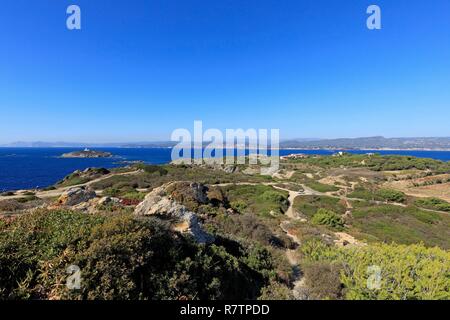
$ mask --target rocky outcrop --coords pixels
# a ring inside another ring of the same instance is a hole
[[[214,241],[213,237],[202,229],[196,213],[192,209],[201,204],[208,203],[207,192],[207,188],[202,184],[183,182],[173,182],[155,189],[147,195],[143,201],[135,209],[134,214],[142,216],[149,216],[154,215],[170,221],[173,229],[177,232],[191,234],[198,243],[209,243]]]
[[[86,149],[85,150],[66,153],[61,155],[62,158],[107,158],[112,157],[112,154],[108,152],[97,151]]]
[[[58,205],[63,206],[74,206],[87,202],[92,199],[96,197],[96,195],[95,191],[90,189],[86,189],[82,187],[75,187],[77,188],[72,188],[66,191],[59,197],[58,201]]]
[[[106,196],[101,198],[100,198],[98,202],[97,201],[97,205],[101,206],[112,205],[119,205],[120,203],[120,199],[118,198]]]
[[[181,159],[172,161],[171,164],[176,165],[183,165],[193,167],[199,167],[208,169],[212,170],[223,171],[229,174],[236,173],[240,172],[240,167],[235,164],[223,164],[214,162],[218,159],[210,159],[206,158],[203,162],[199,164],[195,163],[186,163],[186,159]]]
[[[80,180],[78,181],[85,182],[90,181],[101,177],[110,173],[110,171],[104,168],[88,168],[84,170],[77,170],[70,174],[65,177],[65,178],[56,184],[61,185],[63,185],[67,183],[69,183],[75,179]]]

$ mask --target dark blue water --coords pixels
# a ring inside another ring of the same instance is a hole
[[[143,161],[150,164],[158,164],[171,162],[171,149],[165,148],[95,148],[97,150],[110,152],[116,156],[112,158],[91,158],[84,159],[70,158],[59,158],[60,154],[80,150],[80,148],[0,148],[0,191],[24,189],[29,189],[38,187],[42,188],[53,184],[60,180],[67,175],[78,169],[84,169],[90,167],[100,167],[111,168],[125,165],[127,161]],[[360,150],[346,152],[361,153],[373,152],[383,154],[405,155],[426,158],[431,158],[446,161],[450,161],[450,152],[446,151],[382,151]],[[285,155],[293,153],[316,154],[327,155],[335,153],[337,151],[317,150],[280,150],[280,155]]]

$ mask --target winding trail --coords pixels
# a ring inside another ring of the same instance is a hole
[[[288,227],[289,223],[293,220],[301,220],[294,208],[294,203],[296,198],[301,195],[305,195],[305,192],[298,192],[287,189],[277,186],[272,186],[276,189],[285,191],[289,192],[289,198],[288,196],[289,206],[285,214],[290,220],[285,220],[280,223],[280,229],[293,241],[295,245],[295,249],[287,249],[285,254],[287,259],[292,267],[294,280],[293,279],[293,283],[292,294],[296,300],[301,300],[301,290],[304,286],[304,280],[303,275],[301,271],[299,258],[298,256],[297,249],[301,244],[300,239],[295,235],[291,233]]]

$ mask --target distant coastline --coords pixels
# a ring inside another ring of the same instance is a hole
[[[450,151],[450,137],[426,137],[404,138],[387,138],[380,136],[374,137],[349,138],[327,139],[299,139],[281,140],[277,145],[277,149],[282,150],[336,150],[340,151],[347,150],[362,151],[360,150],[399,151]],[[28,142],[23,141],[0,145],[0,147],[21,148],[91,148],[95,149],[116,148],[132,148],[153,149],[164,148],[169,149],[175,146],[180,146],[179,142],[169,141],[132,142],[112,143],[91,143],[69,142],[60,141],[56,142],[44,142],[40,141]],[[216,147],[209,141],[203,141],[203,147]],[[235,144],[235,149],[244,149],[247,147],[243,143]],[[247,145],[250,141],[248,137],[245,140]]]
[[[445,152],[449,152],[450,148],[442,148],[438,149],[428,148],[365,148],[361,149],[357,148],[301,148],[288,147],[284,148],[279,148],[277,149],[284,150],[298,150],[313,151],[317,150],[324,151],[406,151],[404,152],[411,151],[428,151]]]
[[[323,151],[423,151],[450,152],[450,148],[380,148],[376,147],[360,148],[331,147],[327,148],[323,147],[280,147],[271,149],[275,150],[288,150]],[[97,148],[120,149],[172,149],[173,146],[169,147],[165,146],[105,146]],[[75,147],[51,146],[30,146],[26,147],[24,146],[20,147],[12,146],[0,146],[0,149],[58,149],[77,148]],[[242,146],[237,146],[233,149],[241,150],[249,148]],[[193,150],[198,148],[192,147]]]

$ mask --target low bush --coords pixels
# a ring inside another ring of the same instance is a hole
[[[257,299],[262,300],[293,300],[294,298],[292,292],[292,290],[284,284],[274,281],[267,286],[263,288],[262,289],[260,297]]]
[[[92,215],[69,211],[38,211],[20,217],[1,227],[0,234],[0,299],[195,299],[256,299],[260,294],[260,289],[268,284],[272,266],[270,255],[262,248],[238,246],[238,252],[233,256],[225,246],[214,245],[200,245],[170,230],[167,224],[156,218],[138,218],[126,214],[114,216]],[[75,265],[80,268],[82,276],[80,290],[68,290],[66,284],[68,275],[66,271],[69,265]]]
[[[406,202],[406,196],[403,192],[395,190],[389,189],[381,189],[373,191],[364,188],[358,187],[353,192],[348,195],[351,199],[352,198],[362,199],[370,201],[374,200],[375,201],[382,201],[402,203]]]
[[[369,300],[404,300],[437,299],[446,300],[450,299],[450,252],[439,248],[427,248],[421,244],[408,245],[386,244],[371,244],[363,247],[339,248],[321,243],[320,240],[314,239],[303,244],[300,249],[306,264],[313,262],[318,263],[340,265],[340,281],[343,287],[345,299]],[[315,284],[309,284],[313,288]]]
[[[12,212],[20,210],[22,210],[24,207],[21,203],[16,200],[12,199],[8,199],[6,200],[1,200],[0,203],[0,212]]]
[[[321,183],[316,181],[308,181],[310,182],[306,182],[305,185],[319,192],[325,193],[328,192],[334,192],[339,190],[339,188],[335,186],[330,185]]]
[[[358,230],[361,234],[365,234],[369,235],[368,240],[373,241],[390,242],[394,242],[402,244],[411,244],[423,242],[426,246],[438,246],[445,249],[450,248],[450,217],[447,213],[431,212],[412,206],[405,207],[394,205],[371,205],[355,208],[352,212],[352,217],[346,221],[354,228]]]
[[[337,230],[341,230],[343,229],[345,224],[344,221],[341,216],[331,211],[322,208],[318,210],[316,214],[312,217],[311,222],[316,225],[323,225]]]
[[[314,262],[302,267],[304,275],[306,289],[304,294],[306,294],[308,299],[319,300],[334,300],[341,299],[343,294],[343,285],[340,278],[340,274],[342,267],[340,263],[320,262]]]
[[[403,192],[390,189],[381,189],[376,192],[376,196],[378,197],[384,201],[395,202],[400,203],[405,202],[406,198],[406,196]]]
[[[157,165],[150,165],[141,163],[135,165],[136,168],[144,171],[150,174],[157,173],[161,176],[167,175],[168,173],[168,172],[163,166]]]
[[[419,199],[414,202],[415,206],[422,207],[428,209],[440,211],[450,212],[450,203],[447,202],[443,200],[436,198],[428,198],[424,199]]]
[[[15,194],[15,192],[11,191],[6,191],[8,192],[4,192],[0,193],[0,196],[14,196]]]

